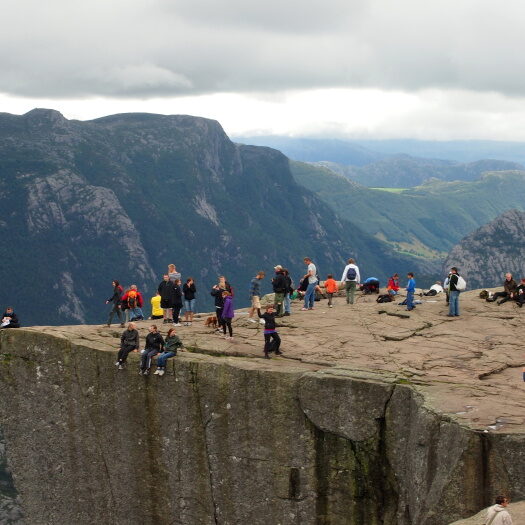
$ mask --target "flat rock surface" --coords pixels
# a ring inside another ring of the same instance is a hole
[[[376,295],[358,296],[356,304],[347,306],[343,297],[334,298],[334,308],[328,308],[326,299],[315,303],[315,310],[302,312],[300,302],[293,303],[292,315],[279,320],[284,357],[262,360],[263,326],[249,321],[245,310],[237,311],[233,324],[234,340],[226,340],[204,325],[205,315],[195,320],[191,327],[181,326],[176,329],[188,351],[236,358],[239,365],[254,368],[260,367],[285,370],[333,368],[353,374],[371,372],[395,378],[399,382],[413,385],[435,409],[472,428],[489,432],[510,433],[525,431],[525,411],[523,403],[525,387],[522,377],[522,368],[525,364],[525,351],[523,344],[525,337],[525,311],[510,301],[500,306],[479,299],[479,290],[461,293],[460,304],[461,317],[447,318],[448,309],[443,296],[421,298],[422,302],[412,313],[396,303],[377,304]],[[86,343],[103,350],[117,351],[122,330],[117,324],[111,327],[79,325],[67,327],[34,327],[29,329],[62,335],[79,343]],[[143,340],[152,321],[137,322]],[[171,325],[163,325],[161,321],[155,321],[164,335]]]

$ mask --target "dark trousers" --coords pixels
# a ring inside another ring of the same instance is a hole
[[[328,305],[332,305],[333,293],[327,293],[328,297]]]
[[[174,324],[178,324],[179,322],[179,317],[180,311],[182,307],[180,306],[174,306],[173,309],[173,322]]]
[[[437,295],[437,291],[435,290],[429,290],[429,291],[424,293],[423,295],[426,296],[433,296]]]
[[[495,301],[499,298],[501,298],[500,303],[501,304],[511,299],[510,295],[506,292],[496,292],[493,296],[491,301],[489,302],[493,302]]]
[[[145,350],[141,355],[140,369],[144,370],[147,369],[149,370],[151,367],[152,357],[153,357],[158,354],[158,351],[156,350],[145,349]]]
[[[223,307],[216,307],[216,314],[218,325],[218,326],[222,326],[223,322],[222,317]]]
[[[231,338],[233,333],[232,330],[232,319],[230,318],[225,318],[223,317],[221,322],[223,330],[223,333],[226,334],[226,328],[228,328],[229,335]]]
[[[127,362],[126,361],[129,353],[136,349],[132,346],[122,346],[119,351],[118,354],[118,361],[121,363]]]
[[[277,353],[279,352],[281,341],[279,334],[277,332],[273,333],[268,333],[264,334],[265,343],[264,348],[264,353],[267,354],[273,351]]]
[[[116,314],[121,324],[123,323],[123,314],[121,309],[119,305],[115,304],[113,304],[112,308],[109,313],[107,324],[110,325],[112,322],[113,318]]]

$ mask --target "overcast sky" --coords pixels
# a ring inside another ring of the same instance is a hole
[[[505,140],[525,140],[525,58],[523,38],[525,3],[516,1],[461,0],[432,2],[417,0],[267,0],[260,2],[245,0],[2,0],[2,30],[0,34],[0,111],[21,114],[34,107],[56,108],[69,118],[87,119],[124,111],[191,114],[218,119],[229,134],[280,134],[367,138],[408,137],[431,139],[479,138]]]

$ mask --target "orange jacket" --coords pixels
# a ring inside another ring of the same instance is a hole
[[[327,279],[324,284],[325,288],[328,293],[336,293],[338,290],[338,286],[337,282],[333,279]]]

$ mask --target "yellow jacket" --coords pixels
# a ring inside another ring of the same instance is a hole
[[[160,306],[161,298],[160,296],[155,296],[151,298],[152,311],[152,315],[155,316],[162,316],[163,314],[163,310]]]

